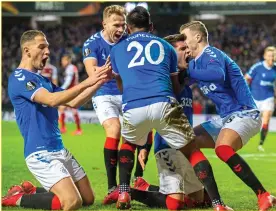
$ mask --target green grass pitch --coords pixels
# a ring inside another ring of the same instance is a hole
[[[74,129],[74,125],[68,125],[68,130],[67,134],[63,135],[63,140],[66,147],[72,152],[79,162],[84,168],[91,182],[93,188],[96,194],[96,200],[94,205],[82,209],[99,210],[116,210],[115,205],[105,206],[101,205],[102,200],[106,193],[107,187],[107,181],[105,171],[103,155],[103,148],[105,137],[103,129],[100,125],[88,124],[83,126],[84,135],[75,137],[70,134]],[[18,184],[23,180],[31,180],[36,185],[40,185],[34,178],[28,170],[25,163],[23,153],[23,140],[15,122],[2,122],[2,197],[11,185]],[[212,150],[203,150],[209,159],[213,167],[214,172],[222,197],[225,203],[236,210],[242,211],[257,210],[255,194],[235,176],[228,167],[217,158]],[[266,153],[261,153],[257,151],[257,147],[259,136],[255,137],[239,152],[249,164],[268,191],[276,195],[276,133],[269,133],[265,145]],[[155,161],[152,150],[144,175],[146,180],[153,184],[158,184],[158,179]],[[132,202],[132,210],[150,210],[145,206],[136,202]],[[5,209],[12,209],[10,208],[2,208]],[[276,211],[276,208],[271,209]],[[16,208],[12,208],[14,211]]]

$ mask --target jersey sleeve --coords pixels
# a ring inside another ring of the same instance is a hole
[[[207,82],[213,82],[220,83],[224,82],[225,78],[225,75],[224,68],[221,61],[222,58],[219,58],[219,55],[213,54],[211,56],[209,55],[203,55],[204,57],[200,66],[193,65],[189,66],[189,74],[191,78],[202,81]]]
[[[42,84],[37,78],[33,76],[29,76],[22,74],[19,76],[18,77],[15,73],[15,76],[10,85],[12,87],[12,91],[14,96],[19,96],[32,101],[37,91],[42,88]]]
[[[248,76],[253,79],[256,75],[257,69],[257,64],[256,64],[252,66],[247,73]]]
[[[175,50],[172,46],[170,46],[171,50],[170,66],[170,73],[171,75],[175,75],[178,74],[177,67],[178,62],[177,59],[177,54]]]
[[[119,75],[119,72],[116,64],[115,57],[115,53],[116,47],[113,47],[110,54],[111,64],[113,73],[116,75]]]
[[[94,40],[88,40],[84,43],[82,51],[83,53],[83,61],[87,59],[91,59],[92,58],[98,60],[98,46],[96,41]]]
[[[51,82],[51,84],[53,88],[53,92],[57,92],[64,91],[64,89],[58,86],[57,86]]]

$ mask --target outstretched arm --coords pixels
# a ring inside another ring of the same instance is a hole
[[[109,75],[106,79],[102,79],[100,80],[94,85],[90,87],[85,89],[82,93],[72,100],[70,102],[66,103],[66,105],[73,108],[77,108],[84,104],[88,101],[91,100],[92,97],[101,86],[106,82],[112,78]],[[111,66],[107,66],[108,69],[111,73]]]
[[[52,93],[47,90],[43,88],[41,88],[35,93],[33,97],[33,101],[42,104],[54,107],[62,105],[67,105],[74,107],[80,105],[80,103],[85,102],[88,97],[93,94],[93,92],[97,90],[100,86],[103,83],[109,80],[111,74],[111,70],[110,66],[106,66],[106,67],[101,69],[97,71],[91,76],[79,84],[67,90]],[[85,91],[88,87],[89,91]]]

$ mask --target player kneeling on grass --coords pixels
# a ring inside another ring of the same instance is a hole
[[[71,153],[65,148],[62,142],[60,131],[58,127],[58,112],[56,107],[62,105],[73,107],[77,107],[88,101],[99,87],[111,78],[112,73],[109,61],[107,61],[106,65],[96,71],[97,73],[89,77],[81,83],[67,90],[64,90],[56,86],[46,78],[37,73],[37,71],[43,69],[50,54],[49,48],[49,44],[44,33],[37,30],[30,30],[23,33],[21,37],[20,44],[22,52],[22,58],[18,68],[10,75],[8,85],[9,96],[14,107],[17,123],[24,140],[24,154],[27,166],[34,176],[41,184],[44,188],[37,188],[28,183],[27,187],[23,183],[23,187],[17,186],[11,188],[6,196],[2,198],[2,206],[20,206],[25,208],[59,210],[75,210],[79,208],[83,205],[91,205],[94,201],[94,195],[87,176],[82,168]]]
[[[185,208],[194,208],[211,207],[212,205],[211,201],[208,195],[204,193],[204,189],[201,183],[196,176],[194,171],[191,165],[184,155],[178,150],[170,148],[164,139],[156,132],[154,140],[155,148],[155,156],[159,175],[160,187],[148,184],[143,178],[139,178],[134,185],[134,189],[131,190],[131,195],[132,199],[140,202],[152,207],[159,207],[166,208],[170,210],[177,210]],[[164,38],[166,41],[173,45],[177,53],[178,59],[178,69],[187,69],[187,61],[188,55],[185,50],[186,46],[184,42],[184,35],[180,34],[171,35]],[[182,106],[184,114],[186,115],[191,125],[192,125],[192,117],[193,113],[192,104],[192,91],[189,86],[185,85],[182,72],[181,71],[180,78],[181,82],[184,86],[178,98],[178,100]],[[144,158],[147,153],[145,150],[141,150],[139,157],[143,167]]]

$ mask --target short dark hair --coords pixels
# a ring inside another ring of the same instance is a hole
[[[184,34],[173,34],[175,35],[170,35],[163,38],[163,39],[169,43],[174,46],[175,43],[179,41],[185,41],[186,37]]]
[[[25,44],[27,42],[32,41],[34,40],[36,36],[42,36],[46,37],[44,33],[42,31],[38,30],[27,30],[29,31],[25,31],[22,35],[20,41],[20,45],[21,49],[24,43]]]
[[[127,24],[133,27],[138,28],[145,28],[147,30],[151,29],[150,28],[151,20],[149,12],[145,8],[141,6],[137,6],[127,15],[126,20]]]

